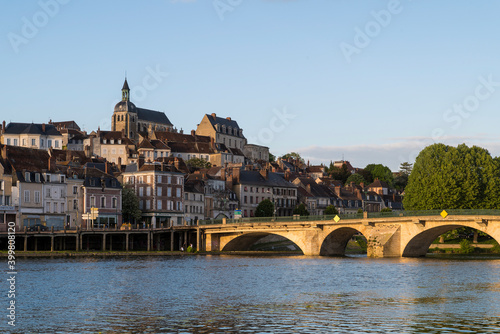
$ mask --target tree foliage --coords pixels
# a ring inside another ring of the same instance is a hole
[[[413,168],[413,164],[412,164],[408,162],[402,162],[400,165],[400,173],[406,175],[410,175]]]
[[[347,178],[346,183],[347,185],[353,182],[359,185],[361,183],[362,183],[366,184],[366,180],[360,174],[356,173],[355,173],[353,174],[352,174]]]
[[[365,171],[369,171],[371,173],[373,180],[378,179],[385,182],[390,186],[394,185],[393,184],[393,178],[392,171],[387,167],[381,164],[368,164],[364,169]]]
[[[274,212],[274,205],[270,200],[266,199],[259,203],[256,209],[255,214],[256,217],[272,217]]]
[[[309,214],[309,212],[306,207],[304,203],[301,203],[295,207],[293,211],[293,214],[297,214],[303,216],[308,216]]]
[[[198,157],[194,157],[186,161],[186,164],[192,167],[201,168],[203,169],[212,167],[211,166],[211,163],[208,161],[204,159],[196,158]]]
[[[299,155],[301,154],[294,152],[290,152],[292,153],[288,153],[282,156],[281,158],[284,159],[292,158],[299,161],[304,162],[304,159]]]
[[[124,187],[122,191],[122,215],[125,222],[130,222],[142,219],[141,218],[142,213],[139,207],[139,199],[133,190],[133,189]]]
[[[274,155],[271,153],[269,153],[269,162],[275,162],[276,158],[275,155]]]
[[[346,164],[343,164],[341,168],[340,168],[333,166],[332,170],[330,172],[330,176],[335,180],[343,181],[342,182],[344,185],[351,174],[351,173],[348,169]]]
[[[487,150],[474,146],[470,148],[464,144],[454,147],[443,144],[434,144],[423,149],[417,157],[408,181],[403,202],[405,208],[409,210],[430,209],[483,209],[498,208],[500,204],[500,190],[499,167],[495,159],[493,159]]]
[[[335,206],[334,205],[330,205],[328,206],[327,206],[324,212],[325,215],[332,215],[337,214],[339,213]]]

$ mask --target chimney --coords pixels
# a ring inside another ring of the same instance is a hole
[[[181,127],[180,134],[183,134],[183,129]]]
[[[5,119],[2,123],[2,129],[1,134],[5,133],[6,124]]]
[[[42,123],[42,132],[45,132],[46,130],[46,128],[45,123]]]
[[[191,136],[193,136],[194,138],[195,134],[195,130],[191,130]]]
[[[240,179],[240,168],[238,167],[234,167],[232,171],[232,176],[233,180],[235,183],[239,183]]]
[[[216,113],[212,113],[211,116],[215,121],[216,118]]]
[[[229,121],[231,121],[231,117],[227,117],[225,118]]]
[[[262,169],[260,170],[260,174],[263,178],[267,180],[269,176],[269,171],[266,167],[266,169]]]
[[[335,192],[337,196],[341,196],[340,195],[341,186],[335,186]]]
[[[118,165],[119,169],[121,169],[122,161],[121,157],[118,157]]]

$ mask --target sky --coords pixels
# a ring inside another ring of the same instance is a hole
[[[123,1],[40,0],[36,1],[7,1],[0,13],[0,88],[2,104],[0,119],[9,122],[75,121],[86,131],[109,130],[114,105],[121,100],[121,88],[126,75],[131,91],[131,101],[139,107],[163,111],[178,130],[189,131],[196,128],[206,113],[235,119],[250,143],[267,146],[275,156],[297,151],[311,165],[344,159],[361,168],[371,163],[382,163],[396,172],[403,161],[413,162],[423,148],[434,143],[477,145],[488,149],[493,156],[500,156],[500,42],[498,38],[500,1],[426,0],[361,1],[357,0],[177,0]]]

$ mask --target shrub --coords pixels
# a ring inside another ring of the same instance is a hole
[[[473,252],[474,252],[475,248],[472,246],[471,245],[470,241],[466,239],[464,239],[460,241],[460,247],[461,253],[465,254],[469,254]]]

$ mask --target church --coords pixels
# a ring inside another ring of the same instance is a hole
[[[119,131],[124,133],[126,137],[134,141],[139,141],[139,135],[146,137],[156,131],[170,131],[173,129],[173,125],[169,120],[164,112],[157,111],[136,107],[130,100],[130,89],[127,82],[126,78],[122,90],[122,100],[115,105],[111,121],[112,127],[112,131]]]

